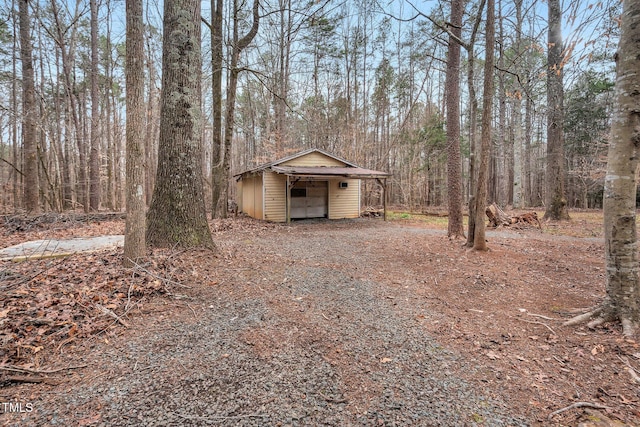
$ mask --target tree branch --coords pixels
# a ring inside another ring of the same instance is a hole
[[[19,174],[22,176],[24,176],[23,172],[20,170],[13,164],[5,159],[1,157],[0,156],[0,161],[1,161],[7,164],[12,168]]]

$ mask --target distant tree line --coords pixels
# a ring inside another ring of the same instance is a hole
[[[250,43],[238,50],[239,42],[253,28],[254,2],[214,1],[202,10],[202,46],[201,91],[204,194],[209,208],[223,216],[227,198],[234,198],[231,174],[309,147],[319,147],[365,167],[393,172],[388,189],[389,203],[416,210],[448,205],[452,181],[446,172],[459,164],[461,202],[465,207],[474,191],[474,160],[478,162],[482,122],[487,30],[485,1],[442,2],[430,10],[416,10],[410,3],[398,2],[385,13],[374,0],[349,2],[261,1],[257,11],[261,23]],[[0,212],[125,209],[125,50],[124,3],[92,0],[8,0],[0,8]],[[558,19],[571,30],[572,38],[554,44],[547,41],[547,4],[528,0],[495,3],[492,84],[490,119],[492,128],[487,161],[487,202],[518,207],[548,206],[549,149],[549,73],[562,73],[562,149],[558,154],[565,206],[573,208],[601,208],[613,101],[614,59],[620,3],[569,4]],[[149,206],[156,181],[160,119],[162,14],[151,1],[142,12],[144,23],[140,65],[143,75],[141,151],[145,203]],[[447,116],[447,75],[452,29],[456,29],[460,54],[455,84],[459,92],[459,112]],[[458,124],[460,160],[452,164],[447,132]],[[380,203],[377,185],[367,182],[364,204]],[[557,66],[549,68],[549,46],[558,48]],[[451,27],[452,3],[459,12],[461,26]],[[235,102],[228,103],[231,93],[226,90],[236,78]]]

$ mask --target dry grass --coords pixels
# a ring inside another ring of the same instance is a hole
[[[574,237],[603,237],[603,227],[604,219],[602,210],[570,210],[570,221],[542,221],[544,214],[544,209],[533,209],[541,220],[544,233]],[[391,221],[398,221],[407,222],[408,224],[415,223],[431,228],[442,229],[446,229],[448,222],[446,211],[436,211],[432,213],[425,213],[405,211],[398,209],[388,211],[388,219]],[[507,210],[507,214],[519,214],[526,211],[517,211]],[[464,216],[464,223],[466,229],[468,217]],[[640,225],[640,217],[636,219]]]

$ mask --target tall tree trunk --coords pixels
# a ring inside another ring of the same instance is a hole
[[[73,78],[73,71],[72,62],[75,51],[75,46],[76,28],[73,29],[69,41],[65,41],[65,35],[68,29],[63,29],[63,25],[56,0],[52,0],[51,3],[53,18],[55,23],[56,39],[55,41],[60,50],[60,56],[62,64],[62,70],[68,106],[68,114],[73,122],[75,141],[78,153],[77,175],[78,187],[76,202],[81,205],[85,211],[88,211],[87,172],[86,169],[86,144],[82,128],[76,88],[75,82]],[[70,154],[67,159],[71,159]]]
[[[476,196],[477,186],[473,187],[477,182],[477,160],[478,156],[477,127],[477,119],[478,105],[475,87],[475,59],[475,42],[477,34],[481,21],[482,13],[485,4],[485,0],[481,0],[474,25],[468,45],[467,54],[468,59],[467,64],[467,83],[469,94],[469,140],[470,148],[469,171],[469,189],[474,192],[468,203],[469,212],[468,221],[468,230],[466,246],[473,247],[474,243],[476,211]]]
[[[115,210],[115,173],[114,169],[115,159],[115,152],[112,131],[112,115],[111,88],[113,83],[112,65],[112,48],[110,36],[110,21],[108,18],[107,23],[106,45],[104,57],[104,61],[105,75],[107,83],[104,97],[105,109],[105,125],[107,160],[107,170],[106,203],[109,210]],[[108,13],[110,16],[110,7],[107,3]]]
[[[445,86],[447,114],[446,118],[447,136],[447,150],[448,208],[448,238],[464,238],[463,216],[462,209],[462,166],[460,140],[460,52],[461,48],[459,42],[462,32],[463,0],[452,0],[451,11],[451,21],[450,30],[452,34],[449,36]]]
[[[291,0],[279,0],[279,27],[280,39],[276,94],[274,98],[274,104],[275,126],[274,132],[275,136],[275,150],[277,158],[282,156],[287,145],[285,124],[286,112],[286,107],[289,85],[289,68],[291,44]]]
[[[636,224],[636,203],[639,147],[640,143],[640,78],[638,74],[640,67],[640,3],[632,0],[624,0],[623,7],[621,37],[616,57],[617,67],[616,92],[617,101],[615,107],[608,156],[608,163],[604,197],[605,237],[605,255],[607,278],[607,295],[610,299],[616,315],[621,320],[625,334],[632,335],[640,323],[640,295]]]
[[[24,202],[26,211],[35,215],[40,210],[39,201],[39,192],[37,140],[35,86],[30,25],[30,21],[28,0],[19,0],[20,43],[21,43],[20,53],[22,65],[22,78],[23,110],[22,129],[24,160],[23,174],[24,178]]]
[[[514,149],[513,156],[514,171],[513,190],[513,208],[522,208],[524,205],[524,195],[523,186],[524,182],[523,173],[523,151],[524,141],[522,125],[522,88],[518,80],[513,82],[513,96],[512,100],[513,108],[512,126],[514,135],[513,144]],[[515,42],[518,56],[522,51],[522,10],[523,0],[515,0],[516,14],[516,29]],[[518,73],[521,69],[517,69]]]
[[[548,0],[548,20],[549,24],[548,35],[547,99],[547,157],[545,202],[546,206],[544,218],[554,220],[565,220],[569,219],[566,200],[564,192],[564,150],[563,123],[564,119],[563,100],[564,95],[563,84],[563,70],[564,58],[561,28],[561,20],[562,16],[560,0]]]
[[[212,237],[208,226],[204,199],[202,162],[203,158],[201,96],[201,20],[199,0],[168,0],[164,2],[161,111],[158,172],[154,192],[148,214],[147,243],[159,247],[185,247],[202,246],[213,247]]]
[[[145,147],[146,155],[145,182],[146,188],[146,205],[149,206],[155,185],[155,179],[157,172],[158,156],[159,106],[157,82],[156,83],[157,75],[153,54],[152,36],[148,34],[147,41],[147,65],[148,95],[146,117]]]
[[[505,206],[508,202],[508,186],[509,184],[507,164],[509,139],[507,135],[506,124],[506,112],[507,106],[505,82],[505,75],[504,71],[500,71],[497,75],[498,85],[497,95],[498,109],[498,116],[496,144],[491,144],[495,150],[494,177],[490,180],[494,185],[494,197],[489,199],[493,202],[495,202],[500,206]],[[501,18],[502,10],[502,1],[498,0],[498,13],[499,18],[497,21],[498,31],[497,35],[499,39],[496,44],[498,51],[497,63],[500,70],[504,70],[505,66],[504,55],[504,47],[505,41],[503,23]]]
[[[125,228],[125,237],[123,263],[128,267],[132,267],[138,259],[143,257],[146,252],[145,234],[146,230],[145,214],[144,167],[145,159],[144,142],[144,41],[143,4],[142,0],[126,0],[126,127],[126,208],[127,212]]]
[[[238,78],[240,71],[238,67],[239,58],[241,53],[251,42],[257,33],[259,24],[259,0],[254,0],[253,9],[253,23],[251,29],[241,38],[239,38],[238,8],[237,1],[234,1],[233,34],[229,81],[227,87],[226,111],[225,120],[225,127],[222,151],[223,150],[221,167],[214,171],[218,176],[215,181],[219,186],[219,193],[218,200],[211,202],[219,209],[214,217],[221,218],[226,217],[227,211],[230,163],[231,146],[233,137],[235,120],[234,119],[236,95]]]
[[[475,193],[475,223],[473,245],[474,250],[482,251],[487,250],[485,234],[485,215],[487,191],[487,181],[492,133],[492,117],[494,86],[494,48],[493,50],[495,35],[495,5],[494,0],[487,0],[486,37],[486,47],[484,75],[482,125],[480,155],[480,159],[478,171],[477,189]]]
[[[512,122],[513,136],[513,183],[512,187],[513,197],[513,208],[522,208],[523,206],[523,141],[522,118],[522,101],[519,97],[521,92],[517,92],[518,94],[512,99],[513,111]]]
[[[100,142],[99,133],[100,125],[98,83],[98,9],[97,0],[90,0],[91,17],[90,21],[91,45],[91,69],[90,73],[91,95],[91,113],[89,171],[89,206],[90,210],[95,211],[99,210],[101,195],[100,164]]]
[[[575,318],[566,323],[573,324],[596,317],[592,324],[613,320],[621,320],[624,335],[632,336],[640,324],[640,291],[636,223],[636,200],[640,135],[640,76],[637,72],[640,68],[640,3],[634,0],[624,0],[621,18],[621,37],[616,55],[617,73],[615,93],[617,99],[614,109],[608,155],[607,174],[605,180],[604,207],[606,281],[607,299],[595,310]]]
[[[224,150],[222,136],[222,91],[223,47],[223,30],[222,26],[223,16],[223,0],[211,0],[212,18],[211,26],[212,66],[212,111],[213,115],[212,122],[212,167],[211,171],[212,187],[212,217],[224,217],[226,214],[226,202],[224,207],[220,205],[223,188],[227,181],[223,175],[223,162]]]
[[[532,150],[531,146],[533,129],[533,101],[528,95],[525,102],[525,113],[524,152],[523,179],[524,183],[523,188],[523,194],[526,206],[533,206],[533,193],[532,170],[532,158],[531,160]]]

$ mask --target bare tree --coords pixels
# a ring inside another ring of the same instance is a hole
[[[212,216],[216,217],[220,213],[226,210],[226,201],[224,208],[218,206],[220,200],[220,196],[223,186],[223,181],[226,186],[226,178],[216,171],[222,167],[224,154],[223,149],[222,130],[222,85],[223,63],[223,0],[211,0],[211,6],[212,16],[210,28],[211,36],[211,43],[212,87],[212,167],[211,171],[212,175]]]
[[[640,135],[640,76],[637,72],[640,68],[640,3],[633,0],[624,0],[621,21],[621,36],[616,57],[617,68],[616,91],[617,102],[615,106],[608,155],[607,175],[605,180],[604,209],[606,280],[607,297],[604,302],[594,310],[571,319],[567,324],[573,324],[591,320],[591,326],[608,321],[621,320],[624,335],[630,336],[634,334],[640,324],[640,297],[639,272],[636,225],[636,200]]]
[[[203,246],[213,247],[212,237],[208,226],[204,199],[202,161],[203,157],[201,97],[201,20],[199,0],[169,0],[164,2],[161,113],[157,178],[149,211],[146,236],[148,244],[159,247],[180,246],[184,247]]]
[[[214,196],[218,193],[218,199],[212,200],[212,204],[217,210],[212,213],[213,217],[224,218],[227,214],[228,193],[230,164],[231,144],[234,132],[234,119],[237,85],[240,72],[239,63],[240,54],[251,42],[257,33],[259,25],[259,0],[254,0],[253,7],[253,22],[249,31],[241,38],[239,36],[239,14],[240,12],[237,0],[234,0],[232,32],[232,46],[229,78],[227,90],[224,137],[217,164],[215,164],[212,173],[212,178],[214,186]]]
[[[564,191],[564,159],[563,124],[564,120],[563,103],[564,94],[563,81],[564,54],[563,49],[561,26],[562,13],[560,0],[548,0],[549,21],[548,36],[547,92],[547,154],[545,211],[544,218],[554,220],[565,220],[569,218]]]
[[[490,148],[492,135],[492,116],[494,85],[494,49],[493,49],[495,37],[495,0],[487,0],[486,37],[486,47],[484,74],[482,124],[480,156],[477,184],[477,188],[475,194],[475,214],[473,242],[473,249],[481,251],[487,250],[485,235],[485,213],[487,193],[487,181],[489,165]]]
[[[513,184],[512,188],[513,194],[513,204],[514,208],[522,208],[524,205],[523,195],[524,197],[523,160],[524,136],[522,126],[522,88],[518,79],[514,79],[513,86],[512,106],[513,110],[512,125],[514,135],[513,146],[513,160],[514,164],[513,173]],[[523,0],[515,0],[516,15],[515,44],[516,54],[519,55],[522,50],[522,26],[523,22],[522,13]]]
[[[133,266],[136,260],[144,256],[146,252],[145,234],[146,230],[145,208],[144,161],[145,157],[143,136],[144,132],[144,26],[142,15],[143,11],[143,0],[126,0],[126,7],[126,174],[126,182],[125,186],[127,215],[125,228],[124,265],[129,267]]]
[[[469,189],[475,192],[477,188],[473,188],[473,183],[477,183],[477,153],[478,149],[477,132],[477,120],[478,104],[475,87],[475,43],[478,31],[480,26],[482,14],[485,4],[485,0],[481,0],[478,9],[476,18],[467,48],[467,83],[469,98],[469,143],[470,147],[469,166]],[[475,234],[476,202],[476,196],[471,196],[469,202],[468,232],[466,246],[473,247]]]
[[[90,138],[89,173],[89,209],[96,212],[100,206],[101,191],[100,168],[100,123],[98,81],[98,9],[97,0],[90,0],[91,18],[90,17],[91,49],[90,81],[91,89],[91,115]]]
[[[447,114],[446,119],[447,145],[448,213],[448,238],[464,238],[464,233],[462,207],[462,164],[460,142],[460,53],[461,47],[459,43],[462,32],[462,18],[464,9],[462,0],[452,0],[451,9],[450,35],[449,35],[445,85]]]
[[[57,0],[51,0],[52,17],[54,21],[51,35],[59,49],[67,106],[67,113],[73,126],[73,130],[69,129],[75,140],[78,156],[78,162],[76,166],[78,188],[76,202],[80,204],[86,212],[89,208],[87,187],[86,151],[86,142],[84,136],[79,95],[74,73],[74,66],[76,47],[77,28],[75,24],[80,18],[81,12],[77,7],[71,19],[71,24],[67,25],[64,21],[64,14],[60,10]],[[68,163],[71,156],[67,156]],[[73,137],[69,136],[67,142]]]
[[[34,74],[29,9],[29,0],[19,0],[20,41],[21,45],[20,51],[22,66],[22,88],[23,100],[22,104],[23,110],[22,130],[24,161],[23,175],[24,179],[24,203],[27,211],[34,214],[39,212],[39,191],[37,141],[38,136],[36,124],[36,108]]]

